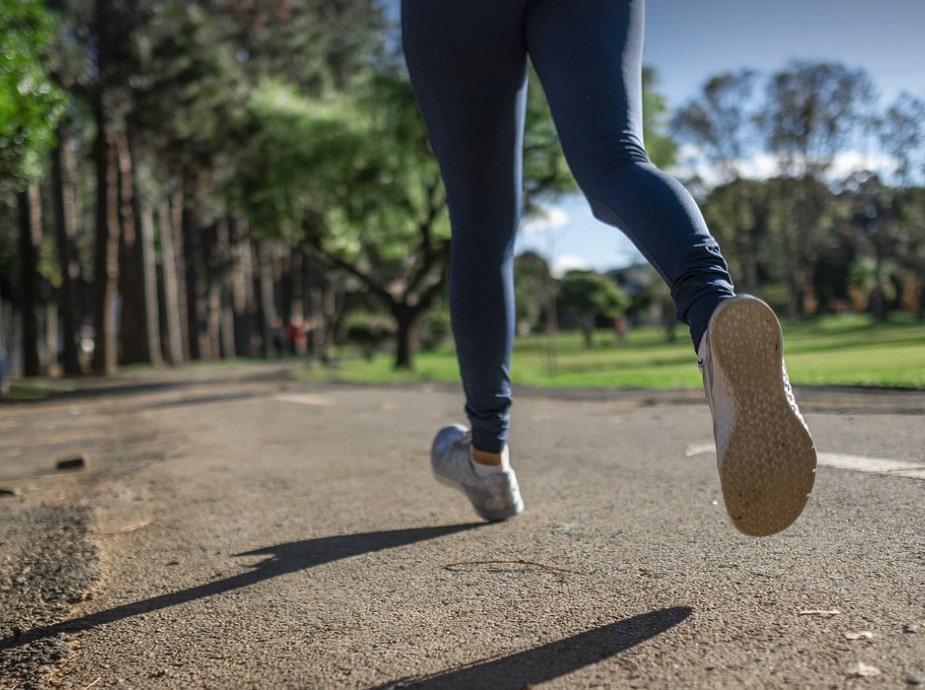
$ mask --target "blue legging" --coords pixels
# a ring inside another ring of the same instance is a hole
[[[680,183],[651,164],[643,145],[641,70],[645,11],[642,0],[402,0],[403,45],[408,68],[446,187],[452,232],[449,295],[452,325],[475,449],[499,453],[506,442],[510,423],[511,391],[509,368],[514,336],[513,247],[522,207],[522,157],[528,55],[542,82],[568,163],[596,218],[623,231],[669,285],[680,320],[688,324],[696,347],[718,302],[735,294],[727,266],[693,198]]]

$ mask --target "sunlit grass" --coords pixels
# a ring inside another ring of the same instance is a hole
[[[678,327],[676,342],[667,342],[664,330],[644,328],[631,331],[624,344],[618,345],[613,334],[607,331],[597,332],[593,348],[586,349],[579,333],[560,333],[553,337],[538,335],[518,338],[511,369],[515,384],[538,387],[692,389],[703,385],[693,350],[684,330]],[[785,351],[790,378],[796,384],[891,386],[925,388],[925,324],[904,316],[879,324],[862,314],[836,317],[825,317],[803,323],[784,323]],[[448,347],[438,351],[416,354],[414,372],[395,371],[391,355],[385,352],[366,362],[348,349],[343,350],[337,367],[333,369],[314,367],[301,374],[307,379],[381,383],[420,381],[459,381],[453,349]]]

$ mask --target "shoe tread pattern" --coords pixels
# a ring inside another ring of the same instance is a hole
[[[778,319],[765,303],[757,299],[736,300],[718,311],[711,325],[710,342],[715,368],[721,370],[734,402],[734,418],[723,457],[718,459],[722,492],[728,513],[734,525],[743,533],[753,536],[765,536],[779,532],[794,522],[805,507],[815,479],[816,454],[812,438],[803,420],[791,405],[784,387],[783,340]]]

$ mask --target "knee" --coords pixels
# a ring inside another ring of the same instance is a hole
[[[615,135],[602,140],[597,140],[584,145],[573,158],[571,165],[573,174],[579,186],[587,195],[597,196],[600,190],[608,188],[613,184],[614,178],[627,168],[644,164],[650,164],[650,159],[642,143],[636,136]]]

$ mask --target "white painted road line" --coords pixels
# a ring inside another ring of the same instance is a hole
[[[828,453],[820,452],[817,456],[818,465],[846,470],[919,479],[925,479],[925,463],[906,462],[892,459],[867,457],[836,453]],[[690,445],[685,450],[685,457],[691,457],[707,453],[716,453],[714,444],[704,443]]]
[[[865,457],[834,453],[819,453],[817,457],[818,463],[820,465],[842,469],[872,473],[921,479],[925,479],[925,464],[918,464],[890,459]]]

